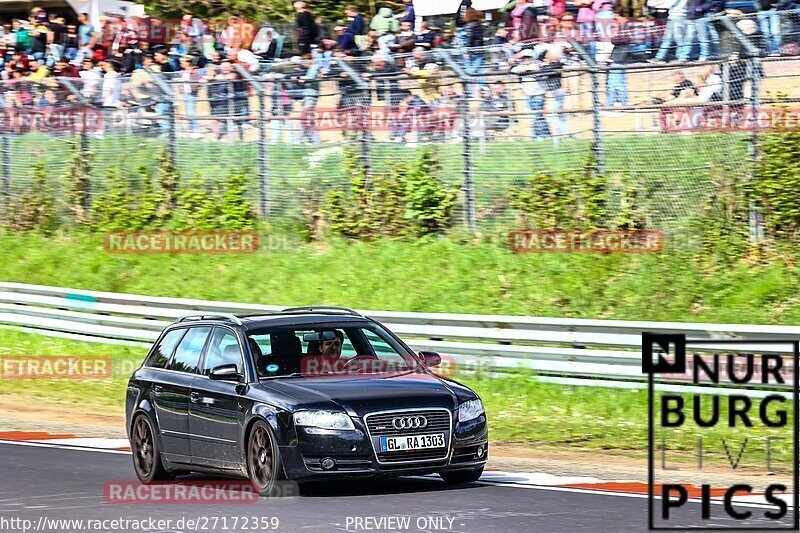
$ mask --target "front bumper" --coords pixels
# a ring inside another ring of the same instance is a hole
[[[458,470],[471,470],[483,467],[488,459],[488,432],[485,415],[464,424],[456,424],[448,439],[448,446],[440,454],[443,458],[386,462],[379,461],[375,443],[376,437],[369,434],[363,419],[354,419],[356,431],[325,430],[313,428],[298,428],[296,444],[280,447],[281,457],[286,475],[290,480],[303,481],[345,478],[389,477],[427,474]]]

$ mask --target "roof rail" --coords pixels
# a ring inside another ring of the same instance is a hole
[[[231,313],[214,313],[212,314],[199,314],[187,315],[179,317],[175,322],[177,323],[189,320],[204,320],[209,319],[224,318],[228,319],[232,321],[238,325],[243,325],[242,321],[235,314]]]
[[[282,312],[297,312],[302,311],[306,312],[325,311],[329,312],[331,311],[345,313],[350,315],[359,316],[363,316],[362,314],[350,308],[338,306],[326,306],[309,306],[293,307],[287,308],[282,310]]]

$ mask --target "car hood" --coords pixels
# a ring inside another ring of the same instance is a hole
[[[410,374],[370,376],[332,376],[301,378],[288,378],[263,381],[257,386],[265,391],[294,399],[296,403],[294,408],[331,408],[332,402],[349,412],[352,416],[362,416],[367,413],[375,411],[422,407],[444,407],[453,411],[458,404],[457,395],[448,383],[438,377],[427,374],[414,373]]]

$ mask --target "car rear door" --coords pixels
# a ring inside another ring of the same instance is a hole
[[[165,458],[171,462],[189,462],[191,456],[188,419],[189,393],[192,382],[196,379],[201,355],[211,330],[211,326],[189,327],[181,339],[160,377],[153,387],[153,395],[158,426],[162,437]]]
[[[246,408],[243,396],[245,384],[233,381],[220,381],[212,380],[208,377],[217,366],[236,364],[240,375],[244,376],[245,372],[241,340],[233,329],[223,326],[216,326],[213,332],[205,354],[200,375],[193,383],[190,394],[189,413],[189,423],[192,442],[192,463],[223,468],[236,468],[240,462],[242,454],[239,446]]]

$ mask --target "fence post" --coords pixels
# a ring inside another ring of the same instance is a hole
[[[78,101],[82,106],[83,111],[82,116],[83,119],[77,147],[80,153],[81,163],[87,176],[85,195],[82,206],[85,213],[89,213],[91,209],[91,195],[92,183],[89,178],[90,168],[89,163],[90,159],[89,154],[90,150],[88,134],[88,112],[91,107],[91,103],[87,99],[68,78],[64,77],[59,79],[59,83],[65,87],[70,93],[76,97]]]
[[[719,20],[734,37],[745,51],[744,56],[746,63],[746,76],[750,86],[750,103],[751,112],[755,118],[760,102],[761,63],[759,59],[760,51],[752,42],[736,25],[729,17],[721,17]],[[755,202],[750,202],[748,215],[749,225],[749,237],[752,244],[757,243],[764,239],[764,220],[763,213]],[[753,179],[753,167],[758,159],[758,136],[754,127],[749,136],[748,153],[751,160],[751,164],[748,181]]]
[[[170,86],[161,78],[160,74],[153,71],[149,68],[145,67],[146,72],[151,76],[160,93],[156,99],[161,103],[166,103],[169,108],[169,114],[168,149],[169,153],[174,165],[177,167],[177,112],[175,102],[175,96],[171,90]]]
[[[359,109],[359,112],[363,111],[369,113],[369,108],[371,104],[371,87],[357,71],[342,58],[338,56],[337,62],[340,67],[348,76],[354,80],[361,91],[361,99],[358,103],[359,107],[364,107],[364,110]],[[365,174],[368,178],[372,175],[372,169],[370,145],[370,134],[368,126],[369,121],[364,121],[364,115],[358,118],[363,127],[360,138],[360,145],[361,153],[360,162],[364,170]]]
[[[605,174],[605,156],[602,133],[601,110],[602,105],[601,100],[600,75],[601,69],[591,54],[587,52],[583,46],[577,41],[570,39],[568,41],[581,57],[586,62],[591,79],[592,109],[593,120],[592,131],[592,150],[594,159],[597,165],[598,173]]]
[[[258,129],[259,133],[258,150],[258,169],[260,189],[260,211],[263,217],[267,218],[270,214],[270,181],[268,159],[269,154],[268,149],[266,121],[266,92],[265,88],[249,71],[239,64],[234,65],[245,80],[252,86],[257,93],[258,99]]]
[[[472,77],[447,52],[440,50],[438,54],[458,77],[462,85],[463,93],[459,101],[459,112],[462,122],[462,137],[464,168],[464,179],[462,188],[465,198],[465,221],[468,229],[475,231],[477,223],[476,216],[472,137],[469,103],[469,99],[472,89]]]

